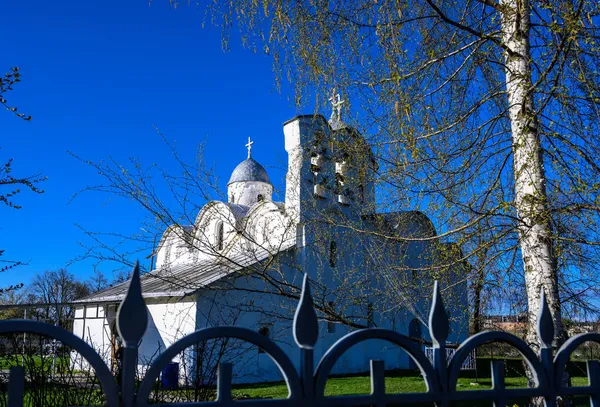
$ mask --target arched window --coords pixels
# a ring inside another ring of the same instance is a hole
[[[257,201],[260,202],[262,202],[264,200],[264,196],[261,194],[260,193],[257,197]]]
[[[215,234],[215,249],[219,251],[223,250],[224,242],[223,243],[224,238],[223,223],[224,222],[220,221],[216,223]]]
[[[335,267],[336,266],[337,256],[337,245],[335,241],[331,241],[330,243],[329,254],[329,263],[331,267]]]

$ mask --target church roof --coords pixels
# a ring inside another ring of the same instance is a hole
[[[263,166],[254,159],[250,157],[243,161],[234,169],[229,180],[228,185],[235,182],[250,181],[258,181],[267,183],[271,184],[267,173]]]
[[[189,264],[178,265],[156,270],[142,275],[141,280],[142,293],[144,298],[174,297],[183,297],[191,295],[197,291],[235,272],[254,265],[276,254],[294,247],[296,243],[295,239],[289,239],[280,245],[277,252],[271,252],[265,248],[258,247],[250,253],[245,253]],[[79,303],[117,302],[122,300],[128,289],[129,282],[127,281],[75,301]]]

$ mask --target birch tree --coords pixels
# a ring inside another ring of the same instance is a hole
[[[544,288],[553,316],[558,345],[565,339],[562,322],[561,292],[568,301],[590,293],[598,280],[592,266],[598,259],[598,166],[599,50],[599,5],[594,1],[471,0],[454,2],[385,0],[377,1],[308,0],[295,2],[215,1],[211,6],[213,21],[224,28],[226,44],[233,26],[240,27],[244,43],[257,52],[271,53],[279,79],[289,79],[296,89],[295,101],[300,105],[315,101],[309,96],[316,90],[318,106],[332,86],[342,87],[355,108],[355,125],[370,134],[380,162],[381,195],[388,206],[401,206],[403,202],[417,203],[445,226],[441,238],[452,236],[470,249],[464,258],[471,259],[485,251],[494,259],[500,259],[524,281],[529,325],[527,341],[536,347],[535,328],[540,290]],[[493,239],[482,246],[473,243],[483,227]]]

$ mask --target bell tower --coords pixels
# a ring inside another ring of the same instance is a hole
[[[285,147],[288,154],[288,168],[286,178],[286,193],[285,198],[286,212],[298,222],[321,219],[325,210],[330,215],[340,213],[345,218],[358,218],[363,214],[374,210],[375,197],[374,192],[374,177],[375,161],[370,147],[359,132],[342,121],[342,108],[344,103],[339,94],[334,93],[330,99],[332,106],[332,113],[329,122],[322,115],[308,115],[298,116],[284,123]]]

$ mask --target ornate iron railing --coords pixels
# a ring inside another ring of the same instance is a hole
[[[493,331],[483,332],[470,337],[459,346],[450,361],[446,360],[447,354],[445,345],[449,330],[448,319],[436,281],[429,318],[429,330],[433,345],[433,361],[430,362],[420,346],[406,336],[394,331],[382,329],[364,329],[349,333],[335,343],[325,354],[315,368],[313,351],[318,338],[318,323],[311,296],[308,277],[304,277],[302,292],[293,323],[293,337],[301,352],[300,371],[296,370],[292,361],[280,347],[268,338],[254,331],[239,327],[224,326],[201,329],[175,342],[154,360],[136,391],[136,382],[138,345],[147,327],[147,313],[141,290],[139,271],[136,265],[126,296],[120,306],[117,317],[117,327],[124,345],[122,373],[119,387],[104,361],[88,344],[68,331],[45,323],[23,320],[0,321],[0,335],[27,332],[51,337],[76,350],[95,370],[108,406],[146,406],[162,370],[174,357],[187,348],[205,340],[224,338],[234,338],[257,345],[271,358],[280,371],[290,392],[286,399],[232,400],[232,363],[221,363],[218,368],[217,400],[208,402],[164,403],[159,405],[214,406],[233,406],[249,404],[257,406],[309,406],[364,405],[383,406],[388,404],[445,406],[456,401],[471,401],[492,400],[495,406],[505,406],[508,400],[524,398],[542,397],[547,406],[556,406],[557,397],[589,396],[591,406],[600,407],[600,366],[597,361],[587,361],[589,386],[571,387],[564,386],[562,378],[571,354],[577,347],[585,342],[600,343],[600,333],[587,333],[576,335],[564,343],[553,359],[552,343],[554,334],[553,322],[543,291],[537,327],[541,347],[539,356],[521,339],[505,332]],[[427,388],[426,392],[390,394],[385,391],[385,363],[380,360],[371,360],[371,393],[367,395],[339,396],[325,396],[326,383],[337,360],[354,345],[370,339],[384,340],[399,346],[410,356],[420,370]],[[492,361],[492,388],[488,390],[457,391],[457,384],[460,368],[473,350],[489,342],[501,342],[513,346],[522,356],[533,375],[534,386],[527,388],[506,388],[504,377],[504,363],[501,359]],[[21,366],[10,368],[8,407],[22,407],[24,399],[25,371]]]

